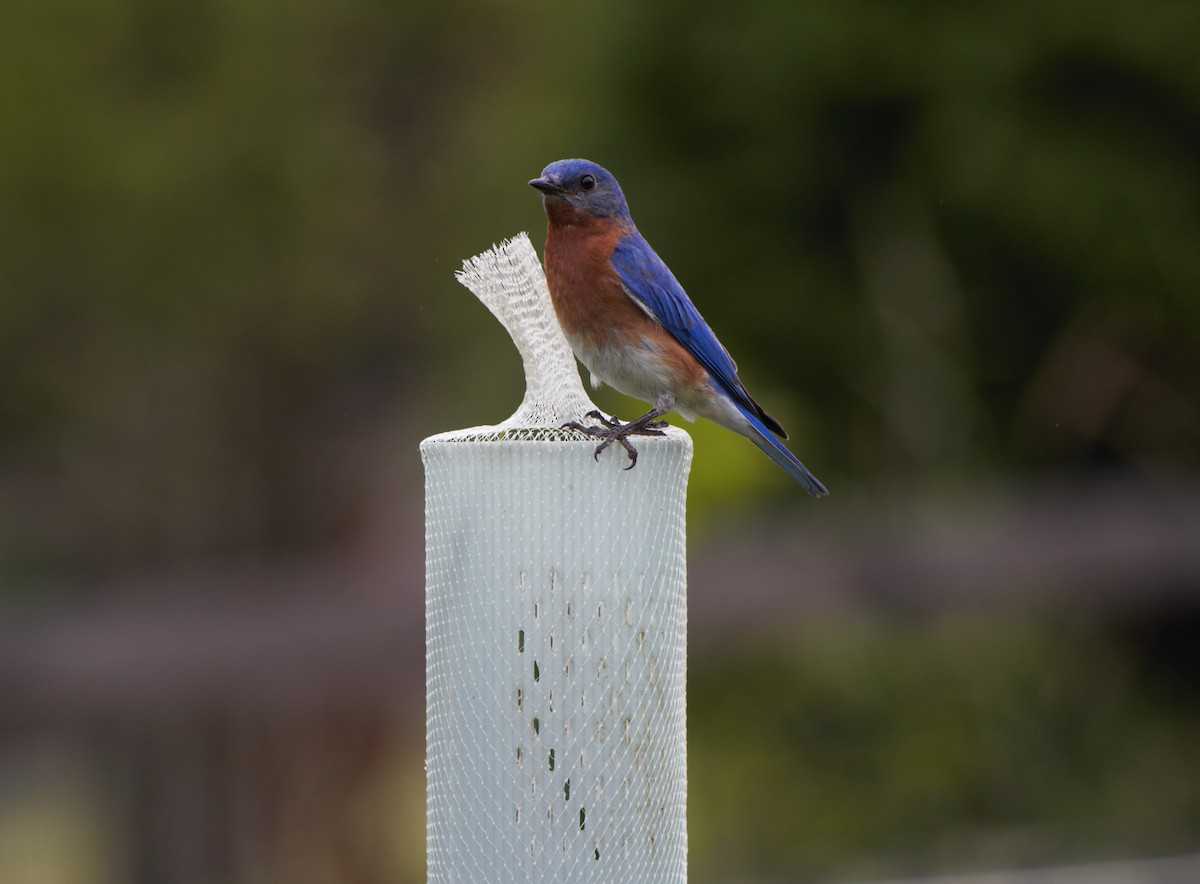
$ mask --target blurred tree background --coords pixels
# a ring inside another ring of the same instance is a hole
[[[0,691],[0,873],[4,881],[397,881],[422,875],[420,439],[436,431],[504,419],[521,399],[520,363],[498,325],[451,276],[461,260],[524,228],[540,244],[545,219],[527,181],[552,159],[586,155],[619,176],[639,224],[738,360],[747,384],[793,433],[794,448],[834,494],[816,505],[743,440],[699,424],[689,514],[692,537],[691,848],[696,881],[848,879],[1200,850],[1200,564],[1200,11],[1193,1],[964,4],[615,2],[591,10],[549,3],[224,0],[15,0],[0,8]],[[409,645],[402,676],[348,627],[326,648],[327,603],[355,622],[395,624],[371,641]],[[629,417],[637,406],[601,392],[599,403]],[[710,610],[754,610],[732,627]],[[371,606],[403,593],[386,618]]]

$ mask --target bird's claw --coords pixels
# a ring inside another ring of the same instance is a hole
[[[570,428],[601,439],[601,443],[594,450],[594,459],[598,461],[600,454],[615,441],[620,443],[628,455],[630,462],[624,469],[629,471],[636,465],[638,457],[637,451],[628,439],[628,435],[665,436],[664,429],[669,426],[665,420],[651,420],[641,424],[637,420],[623,424],[615,418],[610,419],[596,409],[587,413],[585,417],[594,418],[602,425],[585,425],[575,421],[570,421],[562,424],[562,428]]]

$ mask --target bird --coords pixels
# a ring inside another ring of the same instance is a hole
[[[694,305],[675,276],[634,225],[621,185],[609,171],[594,162],[578,158],[554,161],[528,184],[540,192],[547,220],[544,263],[553,309],[576,357],[590,373],[593,387],[604,383],[629,396],[653,405],[647,413],[624,424],[597,411],[585,415],[600,422],[588,425],[572,421],[565,425],[603,440],[595,451],[595,457],[615,440],[626,449],[632,470],[638,460],[629,435],[662,435],[666,422],[660,419],[672,410],[689,420],[701,416],[750,439],[803,488],[817,498],[829,494],[824,486],[781,441],[788,438],[782,426],[753,399],[739,378],[736,364]]]

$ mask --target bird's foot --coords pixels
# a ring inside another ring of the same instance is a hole
[[[620,443],[628,455],[630,462],[624,469],[632,469],[637,463],[638,453],[628,439],[629,435],[665,436],[664,429],[670,425],[664,420],[639,418],[623,424],[615,418],[609,419],[600,412],[593,410],[584,416],[596,419],[600,425],[586,425],[573,421],[565,423],[561,427],[574,429],[602,440],[594,452],[594,459],[598,460],[600,454],[615,441]]]

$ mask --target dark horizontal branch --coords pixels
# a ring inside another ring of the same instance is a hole
[[[90,591],[93,607],[52,611],[0,626],[0,727],[67,726],[83,721],[124,721],[205,708],[302,708],[339,703],[396,704],[419,710],[424,676],[422,531],[415,519],[399,527],[398,545],[383,552],[235,565],[141,578]],[[1083,606],[1101,616],[1163,603],[1200,591],[1200,488],[1156,489],[1079,485],[941,501],[927,499],[904,503],[804,507],[803,516],[753,525],[735,537],[693,548],[689,564],[690,622],[694,641],[818,617],[831,610],[863,608],[935,611],[951,607],[988,609]]]

